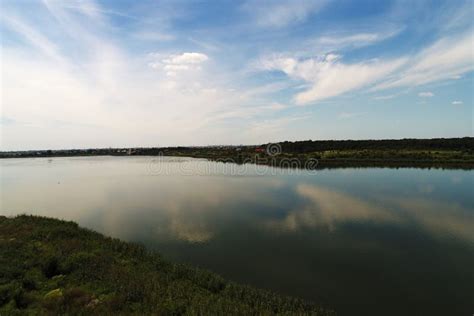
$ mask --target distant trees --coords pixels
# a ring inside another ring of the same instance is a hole
[[[389,140],[331,140],[315,141],[309,140],[292,142],[286,141],[278,143],[282,146],[282,151],[287,153],[292,152],[305,153],[318,151],[339,150],[420,150],[449,150],[474,151],[474,137],[465,137],[463,138],[445,138],[423,139],[411,139]]]

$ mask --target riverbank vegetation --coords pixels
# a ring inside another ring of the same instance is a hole
[[[223,162],[246,163],[255,163],[279,167],[320,168],[365,167],[406,167],[470,169],[474,169],[474,138],[466,137],[465,138],[435,139],[370,140],[310,141],[283,142],[266,144],[258,146],[184,147],[175,147],[163,148],[155,152],[151,151],[152,154],[161,154],[165,156],[186,156],[209,159]]]
[[[149,252],[142,246],[106,237],[98,233],[78,227],[76,223],[41,217],[21,215],[13,218],[0,217],[0,315],[47,314],[87,315],[94,314],[100,315],[143,314],[173,315],[232,314],[245,315],[294,314],[333,315],[334,313],[298,299],[283,297],[270,292],[230,282],[213,273],[166,261],[158,254]]]
[[[474,169],[474,137],[465,137],[463,138],[411,139],[387,140],[344,140],[279,142],[275,143],[258,145],[224,146],[166,147],[142,148],[116,148],[32,151],[6,152],[0,152],[0,158],[62,157],[111,155],[118,156],[182,156],[208,159],[217,161],[239,163],[253,163],[271,165],[279,167],[298,166],[305,169],[309,162],[312,168],[369,167],[425,167]]]

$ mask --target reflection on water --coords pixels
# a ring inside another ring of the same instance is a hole
[[[364,201],[348,194],[327,189],[322,187],[305,184],[297,185],[295,192],[310,202],[304,207],[289,212],[283,220],[270,219],[269,223],[271,227],[294,231],[303,227],[327,227],[332,231],[339,225],[349,222],[361,222],[407,226],[411,224],[416,224],[420,230],[427,230],[433,235],[441,234],[440,238],[447,235],[464,239],[468,242],[474,242],[474,218],[472,212],[454,203],[447,203],[443,201],[438,201],[434,198],[430,199],[417,197],[413,198],[378,196],[371,202]]]
[[[30,213],[73,220],[85,226],[115,237],[143,243],[170,258],[211,269],[230,279],[321,302],[333,307],[343,315],[418,314],[469,314],[473,312],[474,274],[474,226],[473,171],[402,169],[344,169],[292,174],[289,170],[265,169],[249,165],[241,166],[181,158],[164,158],[158,170],[148,157],[89,157],[84,158],[22,159],[0,160],[1,174],[1,193],[0,215]]]

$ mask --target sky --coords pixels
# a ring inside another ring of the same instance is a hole
[[[0,150],[58,149],[112,147],[149,147],[181,145],[258,144],[288,140],[422,138],[473,136],[474,71],[474,1],[326,0],[246,0],[242,1],[144,0],[83,0],[0,0],[0,81]]]

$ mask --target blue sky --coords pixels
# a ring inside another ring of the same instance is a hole
[[[287,140],[460,137],[473,135],[474,3],[470,1],[348,1],[311,0],[277,1],[186,1],[182,0],[164,1],[54,1],[2,0],[0,17],[1,49],[1,150],[67,148],[227,144],[253,144]]]

